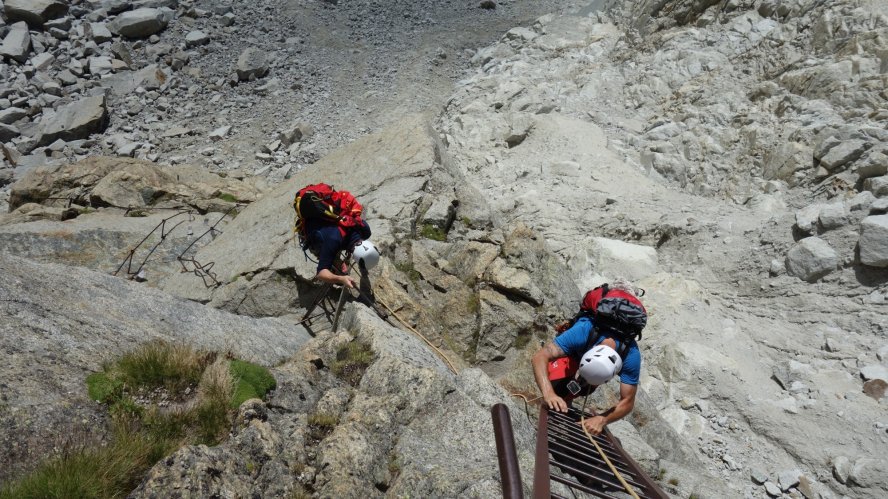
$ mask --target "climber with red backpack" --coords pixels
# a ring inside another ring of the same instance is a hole
[[[379,262],[379,253],[374,244],[367,240],[371,234],[369,225],[362,218],[363,208],[351,193],[342,190],[337,191],[327,184],[320,183],[307,186],[299,190],[295,197],[293,205],[296,212],[295,231],[299,238],[300,246],[307,255],[310,251],[317,259],[317,271],[316,278],[324,282],[341,285],[350,288],[357,287],[354,279],[348,275],[348,268],[341,255],[350,255],[363,272],[372,268]]]
[[[584,419],[585,428],[593,435],[600,435],[606,425],[622,418],[633,410],[640,374],[642,359],[636,340],[641,338],[641,332],[647,321],[647,313],[639,298],[645,293],[625,281],[617,281],[609,285],[605,284],[587,292],[584,297],[579,313],[548,343],[535,353],[532,359],[535,380],[549,409],[567,413],[569,402],[578,396],[587,395],[619,373],[620,380],[620,399],[615,406],[594,417]]]

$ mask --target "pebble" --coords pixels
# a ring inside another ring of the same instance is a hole
[[[750,477],[753,482],[759,485],[762,485],[769,480],[769,475],[759,469],[755,468],[750,468]]]
[[[764,487],[767,494],[772,497],[778,497],[782,496],[782,492],[779,487],[772,482],[768,481],[769,482],[765,482]]]

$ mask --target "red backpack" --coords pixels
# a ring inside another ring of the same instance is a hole
[[[306,250],[307,243],[306,220],[316,220],[324,224],[337,225],[344,238],[348,229],[361,224],[361,217],[363,208],[353,195],[347,191],[336,191],[331,186],[324,183],[309,185],[299,190],[295,197],[293,204],[296,215],[294,231],[298,234],[301,247]]]
[[[579,314],[574,319],[574,323],[580,316],[588,316],[592,318],[596,329],[606,331],[616,336],[623,343],[627,343],[633,339],[641,339],[643,330],[647,322],[647,312],[640,300],[632,294],[618,289],[610,289],[608,284],[604,284],[587,292],[582,300]]]

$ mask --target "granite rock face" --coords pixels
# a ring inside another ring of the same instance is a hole
[[[2,470],[4,479],[33,465],[55,442],[50,439],[33,439],[32,434],[48,435],[77,427],[80,420],[98,424],[90,433],[100,432],[103,425],[100,408],[86,398],[86,375],[101,369],[101,363],[153,339],[186,342],[200,348],[222,351],[230,350],[240,357],[265,365],[274,365],[296,352],[309,338],[306,332],[278,319],[253,319],[239,316],[173,297],[136,283],[81,268],[52,264],[41,264],[0,252],[0,343],[10,359],[0,371],[0,380],[16,380],[14,384],[5,383],[0,440],[8,451],[4,453]]]
[[[352,305],[345,315],[342,334],[325,333],[307,345],[297,359],[274,370],[274,374],[284,383],[279,392],[284,392],[293,383],[300,387],[300,400],[273,396],[267,406],[258,400],[244,402],[232,437],[217,448],[185,447],[154,467],[132,497],[158,497],[174,494],[205,494],[279,495],[312,490],[325,497],[357,497],[382,488],[395,495],[416,493],[425,497],[488,496],[500,494],[495,445],[490,427],[490,405],[505,400],[514,415],[522,410],[507,400],[504,391],[478,369],[467,369],[456,375],[437,357],[429,353],[418,338],[388,325],[361,305]],[[323,366],[335,361],[335,347],[353,339],[369,345],[375,357],[354,389],[333,376],[327,368],[317,369],[303,359],[311,357],[323,360]],[[514,429],[522,467],[532,467],[533,428],[526,419],[514,418]],[[339,422],[319,435],[308,422],[306,414],[331,414]],[[474,456],[473,465],[468,468],[459,456]],[[328,399],[339,400],[335,405],[327,404]],[[207,481],[206,474],[212,474],[217,478]],[[525,477],[525,487],[529,492],[530,482]]]

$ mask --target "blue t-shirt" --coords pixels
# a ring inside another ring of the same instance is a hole
[[[554,339],[555,343],[569,356],[579,357],[585,353],[586,344],[593,329],[593,321],[587,317],[580,317],[573,326]],[[623,362],[620,378],[621,383],[638,386],[640,374],[642,357],[636,341],[632,340]],[[593,346],[600,344],[603,340],[610,337],[620,346],[620,340],[603,331],[599,338]]]

